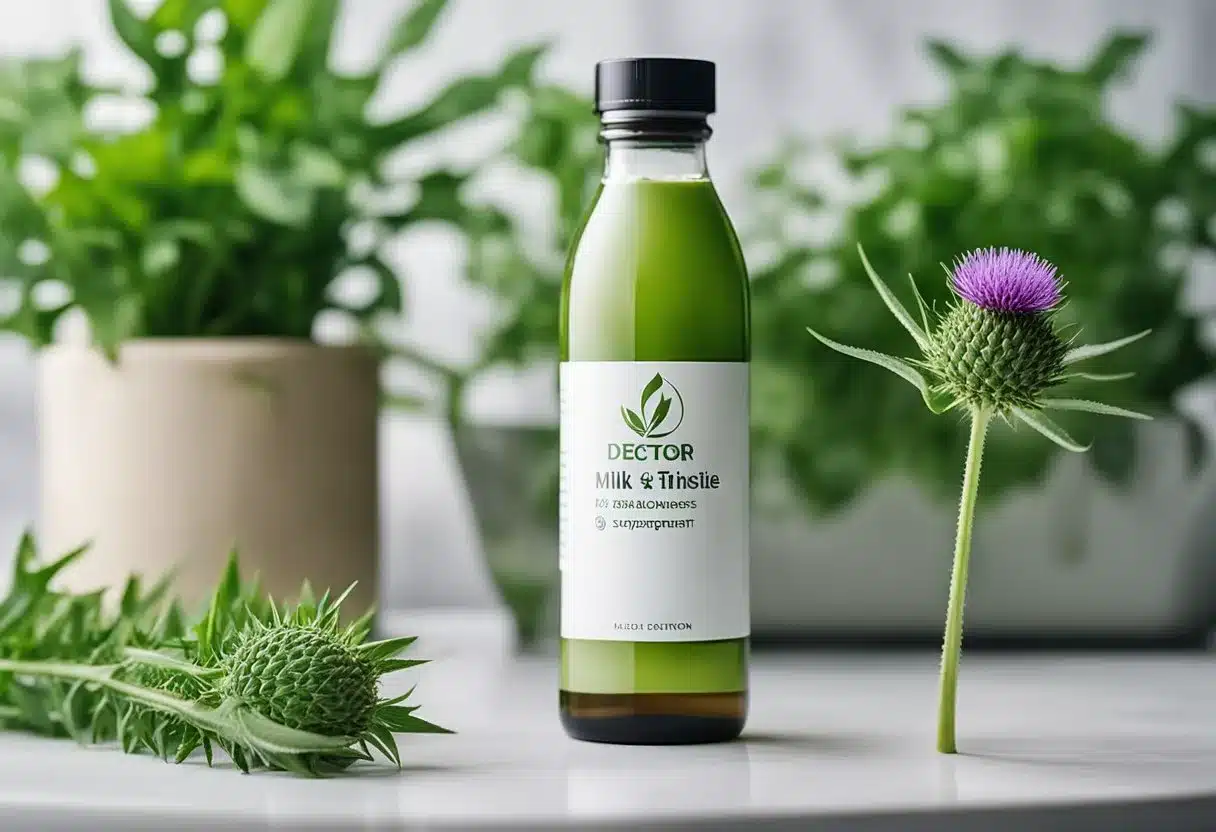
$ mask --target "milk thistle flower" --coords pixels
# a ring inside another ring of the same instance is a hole
[[[1054,318],[1064,298],[1064,286],[1054,266],[1032,253],[1007,249],[974,250],[946,269],[954,299],[931,327],[929,311],[912,281],[921,317],[918,323],[877,275],[859,245],[858,250],[866,272],[887,307],[917,343],[923,357],[907,360],[836,342],[809,328],[812,335],[833,350],[886,368],[917,388],[931,411],[939,414],[961,407],[969,413],[970,433],[959,512],[941,663],[937,747],[941,753],[956,753],[955,722],[958,669],[971,538],[983,451],[988,428],[994,416],[1008,423],[1021,422],[1070,452],[1088,451],[1045,414],[1049,410],[1069,410],[1148,420],[1148,415],[1094,401],[1045,395],[1073,377],[1103,382],[1127,378],[1132,374],[1102,375],[1068,370],[1071,365],[1115,351],[1147,335],[1148,330],[1104,344],[1075,346],[1062,335]]]

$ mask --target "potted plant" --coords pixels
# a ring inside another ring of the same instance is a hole
[[[884,353],[902,349],[856,253],[860,244],[879,273],[900,279],[893,291],[913,305],[908,273],[918,277],[928,305],[943,309],[950,293],[940,265],[974,247],[1005,246],[1039,252],[1057,265],[1069,288],[1059,321],[1090,343],[1152,329],[1125,357],[1138,371],[1098,392],[1081,385],[1078,397],[1099,396],[1158,417],[1152,426],[1118,419],[1094,422],[1093,451],[1084,459],[1071,458],[1027,430],[993,430],[984,459],[986,511],[976,529],[977,566],[967,607],[972,635],[998,637],[1194,638],[1206,631],[1216,606],[1204,580],[1212,549],[1187,538],[1210,496],[1201,493],[1197,473],[1208,461],[1202,429],[1181,406],[1180,395],[1213,372],[1212,355],[1200,344],[1201,314],[1185,304],[1185,289],[1197,253],[1213,251],[1216,114],[1180,106],[1177,129],[1161,149],[1141,140],[1111,121],[1104,108],[1110,88],[1128,75],[1148,40],[1143,34],[1116,32],[1081,68],[1063,68],[1012,52],[970,57],[942,42],[929,43],[929,53],[951,86],[943,103],[903,111],[892,137],[868,149],[840,142],[821,160],[810,147],[794,147],[754,177],[759,210],[751,231],[753,262],[756,355],[755,453],[766,483],[767,521],[759,524],[754,560],[761,630],[791,630],[812,634],[931,638],[946,591],[937,577],[950,551],[950,494],[958,490],[956,462],[965,438],[955,421],[936,418],[848,359],[823,352],[799,325]],[[819,180],[794,173],[808,167],[826,171]]]
[[[1178,129],[1163,149],[1152,147],[1109,120],[1103,106],[1112,85],[1128,75],[1148,39],[1138,33],[1114,33],[1082,68],[1072,69],[1030,60],[1015,51],[972,58],[941,42],[928,49],[951,85],[942,103],[900,113],[893,136],[869,150],[795,140],[754,173],[749,209],[738,212],[753,279],[753,626],[757,635],[937,639],[946,590],[939,578],[952,550],[949,531],[965,434],[954,421],[933,418],[874,371],[825,353],[806,326],[876,350],[899,350],[856,252],[860,242],[881,274],[921,276],[931,304],[947,298],[938,262],[980,245],[1023,247],[1053,259],[1070,285],[1061,320],[1095,342],[1150,328],[1154,333],[1127,350],[1139,373],[1106,387],[1103,397],[1159,417],[1150,427],[1108,419],[1094,424],[1094,449],[1078,460],[1022,431],[993,430],[985,462],[985,512],[976,532],[977,566],[972,585],[971,633],[978,636],[1192,637],[1211,621],[1213,602],[1203,563],[1210,549],[1194,525],[1208,500],[1196,485],[1207,458],[1203,434],[1178,401],[1181,394],[1212,372],[1212,356],[1199,342],[1201,316],[1184,305],[1184,285],[1195,253],[1212,250],[1216,184],[1216,114],[1181,106]],[[493,569],[526,632],[544,633],[544,603],[556,586],[556,428],[473,425],[456,397],[449,400],[460,456],[491,561],[513,566]],[[552,267],[524,266],[516,280],[501,292],[508,312],[475,366],[452,376],[455,390],[466,388],[470,375],[502,363],[553,361],[563,235],[557,234]],[[578,223],[583,176],[597,171],[598,149],[563,136],[595,136],[590,103],[567,95],[559,112],[564,126],[533,127],[530,135],[563,195],[554,225],[567,234]],[[838,191],[797,175],[809,160],[847,184]],[[895,286],[910,305],[911,288]]]
[[[155,575],[173,568],[182,598],[198,602],[234,545],[272,593],[288,597],[306,577],[317,587],[358,584],[353,602],[360,606],[376,601],[378,540],[378,418],[380,402],[378,323],[403,311],[403,290],[383,251],[395,234],[417,223],[442,222],[472,230],[498,219],[466,204],[456,172],[437,168],[413,180],[393,176],[388,161],[404,145],[496,107],[508,90],[527,88],[541,48],[519,49],[489,73],[458,78],[417,109],[380,120],[369,115],[369,104],[399,57],[422,44],[440,19],[444,0],[420,0],[398,19],[372,66],[357,72],[337,71],[329,58],[339,10],[338,0],[167,0],[143,18],[123,0],[109,0],[110,22],[150,82],[142,92],[104,89],[85,78],[77,51],[62,58],[10,61],[0,69],[0,265],[21,287],[21,306],[2,323],[38,348],[42,542],[54,551],[93,541],[91,556],[63,574],[68,586],[106,585],[131,573]],[[116,97],[151,113],[135,128],[107,129],[85,117],[96,103]],[[64,343],[71,319],[86,332],[84,343]],[[31,181],[31,163],[48,175]]]

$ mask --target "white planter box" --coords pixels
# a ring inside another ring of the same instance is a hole
[[[967,603],[966,634],[1003,639],[1193,640],[1201,638],[1216,620],[1216,467],[1196,476],[1189,473],[1181,426],[1167,421],[1144,426],[1134,481],[1124,493],[1099,481],[1083,457],[1061,453],[1043,486],[986,501],[982,478]],[[752,606],[754,634],[776,638],[916,640],[939,639],[944,622],[957,507],[930,501],[911,483],[892,481],[881,483],[843,511],[824,518],[808,514],[783,482],[755,483],[752,520]],[[457,431],[456,448],[492,571],[515,582],[504,594],[525,600],[543,631],[555,627],[556,505],[535,504],[546,483],[537,480],[538,455],[551,451],[552,430],[471,426]]]
[[[1140,456],[1131,484],[1124,492],[1100,481],[1082,456],[1059,453],[1047,481],[1036,488],[986,501],[982,474],[972,552],[965,623],[967,635],[1006,639],[1199,640],[1213,624],[1216,607],[1216,468],[1210,466],[1199,476],[1189,474],[1182,431],[1178,423],[1162,422],[1140,427]],[[760,632],[832,637],[918,638],[937,635],[944,626],[957,506],[930,502],[911,484],[894,481],[880,484],[840,514],[822,518],[808,516],[779,488],[757,507],[752,556],[754,627]]]
[[[351,609],[366,607],[376,600],[378,539],[378,367],[365,351],[272,339],[138,340],[124,346],[117,366],[85,347],[55,346],[39,356],[38,410],[40,455],[40,544],[49,555],[92,541],[92,550],[63,576],[67,586],[81,590],[113,585],[135,572],[152,579],[176,568],[176,588],[189,603],[201,603],[213,588],[233,547],[239,548],[243,569],[260,573],[266,590],[278,597],[294,597],[306,577],[319,592],[329,587],[338,592],[357,580]]]

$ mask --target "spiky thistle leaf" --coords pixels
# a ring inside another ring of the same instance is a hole
[[[1074,439],[1061,427],[1043,413],[1015,407],[1012,412],[1025,424],[1066,450],[1078,453],[1083,453],[1089,449],[1089,445],[1082,445]]]
[[[899,376],[920,391],[926,404],[933,412],[940,413],[950,408],[949,401],[931,388],[922,374],[908,362],[901,359],[871,350],[845,345],[828,338],[808,327],[808,332],[822,343],[843,354],[866,361],[881,367]]]
[[[1068,351],[1064,357],[1064,364],[1068,365],[1111,353],[1135,342],[1151,334],[1151,330],[1145,330],[1136,334],[1105,343],[1078,346]]]

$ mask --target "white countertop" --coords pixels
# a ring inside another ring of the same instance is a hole
[[[366,768],[325,782],[266,773],[245,776],[226,765],[209,771],[201,761],[175,766],[155,759],[13,734],[0,735],[0,830],[30,829],[466,829],[608,829],[717,828],[882,830],[1015,829],[1216,829],[1216,654],[965,655],[960,688],[959,757],[943,757],[933,750],[937,656],[926,654],[784,653],[756,656],[751,717],[743,741],[719,746],[648,748],[585,744],[566,739],[557,720],[554,666],[542,660],[504,663],[449,658],[391,683],[393,689],[417,680],[420,714],[460,731],[456,736],[402,737],[405,770]]]

